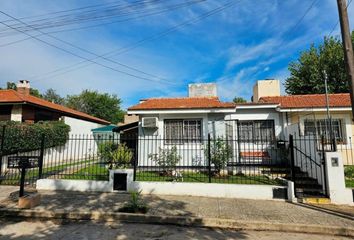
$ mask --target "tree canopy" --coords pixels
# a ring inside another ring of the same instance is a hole
[[[239,97],[235,97],[233,100],[234,103],[245,103],[248,101],[244,99],[245,98]]]
[[[328,78],[328,93],[342,93],[349,92],[349,86],[347,81],[347,77],[345,69],[344,56],[342,44],[341,40],[336,37],[325,37],[323,42],[316,47],[313,43],[308,50],[301,52],[300,57],[295,61],[290,63],[288,67],[290,73],[290,77],[286,79],[285,85],[285,89],[288,94],[308,94],[323,93],[325,92],[324,81],[324,70],[327,74]],[[354,42],[354,35],[352,32],[352,42]]]
[[[123,120],[124,115],[124,111],[120,109],[121,101],[117,96],[113,94],[111,95],[107,93],[100,93],[96,91],[84,90],[81,94],[77,95],[71,95],[67,96],[66,101],[66,105],[71,108],[87,113],[93,116],[107,120],[115,124]]]
[[[42,96],[42,98],[46,100],[57,104],[64,105],[65,103],[65,98],[61,97],[59,94],[58,95],[54,89],[50,88],[51,89],[47,89],[47,90]]]

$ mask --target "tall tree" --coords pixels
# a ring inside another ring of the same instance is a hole
[[[66,105],[71,108],[84,112],[93,116],[107,120],[115,124],[123,120],[124,115],[124,111],[120,108],[121,100],[115,95],[111,95],[107,93],[99,93],[96,91],[84,90],[78,95],[68,95],[66,101]]]
[[[289,65],[290,77],[286,79],[285,85],[285,89],[288,94],[300,94],[323,93],[325,92],[323,71],[326,71],[328,78],[328,89],[329,93],[338,93],[349,92],[349,87],[346,75],[342,45],[341,41],[335,37],[325,37],[324,42],[316,46],[313,43],[308,50],[302,52],[298,60],[290,63]],[[352,34],[352,41],[354,44],[354,34]]]
[[[51,89],[47,89],[47,91],[42,95],[43,99],[44,99],[51,102],[62,105],[64,105],[65,101],[65,99],[58,94],[56,92],[54,89],[50,88]]]
[[[239,97],[235,97],[233,100],[234,103],[245,103],[248,101],[244,99],[245,98]]]

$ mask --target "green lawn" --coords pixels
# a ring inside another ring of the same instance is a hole
[[[109,179],[109,173],[108,169],[104,166],[99,164],[93,164],[93,165],[83,168],[76,172],[72,174],[68,175],[63,175],[62,179],[67,179],[86,180],[95,180],[108,181]]]
[[[349,188],[354,188],[354,179],[345,179],[346,187]]]
[[[259,175],[250,176],[240,175],[231,175],[224,177],[219,177],[213,176],[211,179],[211,183],[239,184],[258,184],[265,185],[263,184],[274,185],[282,185],[282,181],[274,179],[270,179],[265,176]],[[137,172],[136,179],[138,181],[173,181],[174,179],[168,176],[162,176],[157,172]],[[202,182],[209,183],[209,178],[207,174],[194,172],[182,172],[183,182]],[[177,179],[177,181],[182,181],[182,179]]]
[[[103,168],[98,171],[94,170],[100,166],[96,163],[85,168],[79,168],[80,164],[88,164],[94,160],[90,159],[88,160],[84,160],[75,162],[71,162],[64,164],[48,167],[43,168],[42,172],[43,178],[46,178],[53,175],[56,175],[62,178],[69,179],[80,179],[101,180],[108,180],[108,173],[107,169]],[[9,185],[19,185],[21,176],[19,171],[13,170],[17,173],[11,173],[11,175],[7,177],[9,179],[0,180],[0,184]],[[26,172],[25,182],[28,182],[34,179],[37,179],[39,171],[37,167],[36,169],[27,169]],[[72,167],[78,166],[78,171],[73,173],[73,176],[65,174],[59,174],[67,169],[74,168]],[[87,172],[92,174],[96,174],[98,176],[87,177]],[[100,176],[106,174],[107,176]]]

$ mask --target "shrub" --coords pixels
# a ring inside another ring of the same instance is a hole
[[[211,141],[210,148],[210,160],[213,165],[214,163],[214,167],[217,174],[219,174],[221,170],[225,168],[227,164],[228,161],[232,156],[233,155],[231,146],[226,143],[226,141],[221,138],[218,137],[215,141]],[[208,149],[207,147],[205,151],[206,159],[208,159],[209,155]]]
[[[178,147],[174,146],[170,149],[165,149],[159,148],[159,153],[155,154],[150,154],[149,153],[148,158],[155,162],[158,166],[162,167],[163,171],[168,174],[172,174],[172,172],[176,167],[177,163],[181,160],[181,156],[177,153],[177,148]]]
[[[100,157],[101,160],[111,164],[112,158],[112,152],[118,148],[118,144],[111,141],[107,141],[100,143],[98,146],[98,153]]]
[[[107,141],[98,145],[98,153],[101,159],[101,160],[105,161],[108,166],[108,169],[119,168],[124,168],[128,166],[129,166],[133,156],[133,152],[123,143],[124,144],[118,144],[111,141]]]
[[[344,171],[346,179],[347,178],[353,178],[354,180],[354,166],[345,166]]]
[[[117,149],[112,152],[112,159],[114,167],[119,168],[125,168],[129,166],[131,162],[133,156],[133,152],[123,143],[118,145]]]
[[[146,213],[148,210],[148,208],[146,204],[141,198],[141,191],[139,192],[130,192],[130,197],[129,202],[126,203],[123,207],[119,209],[120,212],[135,213]]]
[[[42,138],[44,135],[44,147],[47,148],[64,145],[68,138],[70,130],[70,126],[66,125],[63,121],[45,121],[32,124],[28,123],[24,123],[11,121],[0,122],[0,140],[3,136],[3,127],[5,127],[4,141],[3,150],[3,155],[6,155],[21,152],[26,152],[41,149],[41,144]]]

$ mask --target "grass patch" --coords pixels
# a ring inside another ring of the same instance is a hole
[[[108,171],[105,167],[101,167],[101,165],[97,163],[90,165],[87,164],[93,162],[92,158],[87,160],[84,160],[76,162],[71,162],[54,166],[46,167],[42,169],[42,174],[43,178],[47,178],[51,176],[57,176],[62,179],[71,179],[104,180],[108,180]],[[19,171],[14,168],[11,173],[3,178],[5,179],[0,180],[0,184],[7,185],[20,185],[20,179],[21,175]],[[38,179],[39,169],[35,168],[36,169],[26,169],[26,173],[25,182],[32,182]],[[75,166],[77,166],[77,172],[70,174],[60,173],[68,169],[75,171]],[[86,168],[85,165],[89,165]],[[89,175],[95,175],[93,176],[87,176]],[[79,165],[84,165],[82,167]]]
[[[95,163],[97,164],[95,164],[91,165],[84,168],[82,168],[76,172],[67,175],[63,175],[62,179],[66,179],[83,180],[89,180],[108,181],[109,179],[109,171],[104,165]]]
[[[251,184],[272,185],[283,185],[282,181],[275,179],[271,179],[263,175],[255,175],[251,176],[241,175],[231,175],[227,176],[220,177],[216,176],[212,176],[211,183],[237,184]],[[162,176],[157,172],[137,172],[136,179],[138,181],[157,181],[161,182],[168,181],[174,181],[174,180],[182,182],[182,178],[175,179],[170,176]],[[194,172],[182,172],[183,182],[202,182],[207,183],[209,182],[209,178],[207,174]]]
[[[347,188],[354,188],[354,179],[345,179],[345,183]]]

